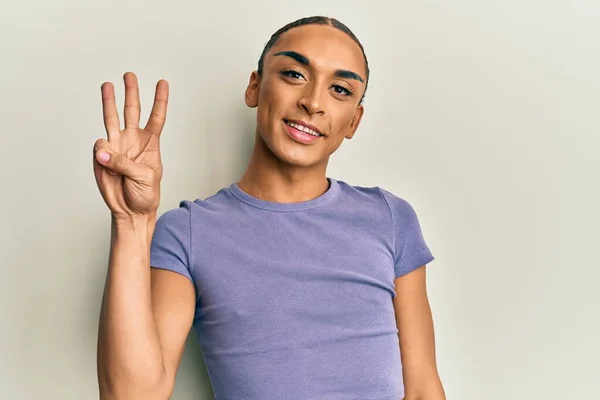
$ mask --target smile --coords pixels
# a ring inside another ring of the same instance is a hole
[[[300,124],[295,122],[287,121],[286,119],[286,124],[291,127],[296,129],[302,132],[316,137],[319,137],[324,136],[321,133],[316,130]]]

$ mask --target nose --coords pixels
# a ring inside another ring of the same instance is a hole
[[[325,111],[323,105],[324,102],[322,96],[324,95],[324,91],[321,85],[317,82],[313,82],[307,85],[306,85],[304,90],[298,101],[298,106],[310,115],[317,114],[321,115],[325,114]]]

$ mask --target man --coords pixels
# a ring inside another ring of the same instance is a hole
[[[121,131],[111,83],[102,86],[104,115],[108,139],[95,142],[94,170],[99,189],[112,214],[112,236],[109,266],[100,319],[98,351],[98,373],[101,399],[167,399],[171,394],[187,335],[192,327],[200,340],[215,396],[222,400],[344,399],[379,400],[440,400],[445,398],[436,367],[432,320],[426,292],[424,265],[434,259],[423,239],[416,214],[407,202],[380,188],[359,188],[326,176],[327,161],[345,139],[353,138],[364,112],[363,98],[368,80],[368,63],[358,39],[342,23],[325,17],[310,17],[295,22],[274,33],[250,79],[245,96],[247,106],[258,109],[254,152],[242,179],[205,200],[185,201],[157,219],[162,171],[159,140],[166,115],[168,86],[164,80],[158,83],[151,117],[143,129],[139,127],[140,110],[137,80],[132,73],[125,74],[125,129]]]

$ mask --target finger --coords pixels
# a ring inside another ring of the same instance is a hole
[[[118,177],[113,177],[108,175],[109,170],[99,163],[96,158],[96,153],[102,149],[107,149],[111,147],[109,142],[103,139],[99,139],[95,144],[93,150],[94,155],[93,160],[93,169],[97,186],[106,204],[108,205],[117,204],[115,197],[114,186],[114,179],[121,179]],[[111,173],[116,175],[112,170]]]
[[[153,107],[148,122],[145,129],[153,134],[160,135],[164,126],[166,119],[169,91],[169,86],[167,80],[161,80],[157,83]]]
[[[107,205],[116,204],[115,199],[115,194],[113,189],[114,185],[114,182],[110,182],[117,178],[107,175],[107,170],[100,164],[96,161],[94,156],[94,173],[98,189]]]
[[[109,82],[105,82],[101,87],[103,111],[103,117],[104,121],[105,129],[107,133],[109,140],[115,135],[120,132],[120,125],[118,113],[115,100],[114,88],[113,84]]]
[[[96,154],[101,150],[112,151],[112,147],[108,140],[100,139],[95,142],[94,148],[94,164],[95,172],[99,173],[104,170],[111,175],[116,176],[117,174],[116,172],[106,168],[106,167],[99,163],[98,159],[96,158]],[[98,179],[99,177],[97,174],[96,178]]]
[[[140,108],[139,87],[136,75],[131,72],[125,73],[123,78],[125,86],[125,101],[124,110],[125,128],[139,128],[140,113],[141,107]]]
[[[102,149],[95,153],[96,160],[103,166],[112,171],[136,181],[141,181],[150,182],[151,178],[150,174],[153,173],[152,169],[136,162],[123,155],[107,149]]]

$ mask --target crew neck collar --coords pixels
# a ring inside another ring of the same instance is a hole
[[[236,182],[232,183],[229,188],[230,192],[239,200],[251,206],[262,209],[272,211],[278,211],[282,212],[291,211],[300,211],[318,207],[324,204],[335,197],[339,187],[338,183],[334,178],[326,177],[329,183],[329,187],[325,193],[313,199],[305,201],[292,203],[284,203],[268,201],[258,198],[247,193],[240,188]]]

